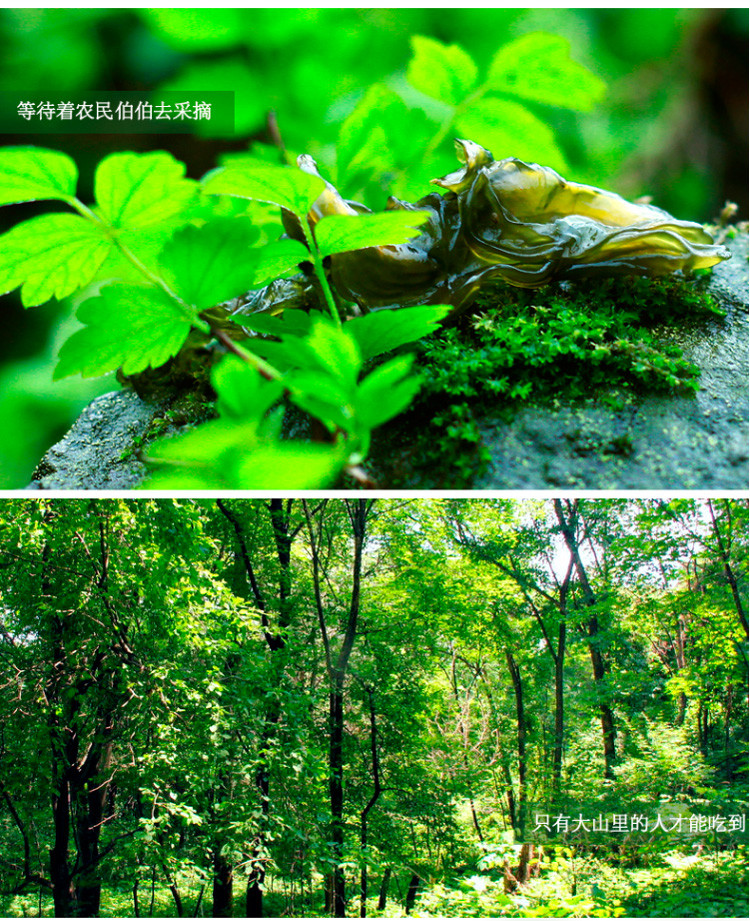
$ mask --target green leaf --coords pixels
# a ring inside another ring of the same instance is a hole
[[[336,327],[331,322],[322,318],[313,323],[309,334],[305,339],[294,342],[298,349],[299,368],[320,369],[335,377],[347,382],[355,382],[362,363],[358,346],[354,338],[346,333],[345,329]]]
[[[322,312],[318,311],[307,312],[299,310],[286,310],[279,317],[266,314],[237,315],[230,318],[244,327],[254,331],[279,337],[286,336],[306,336],[314,319],[320,318]]]
[[[59,199],[65,201],[75,196],[78,172],[75,162],[66,154],[57,151],[30,146],[0,148],[0,205],[37,200]]]
[[[258,235],[250,220],[241,218],[217,218],[199,227],[187,226],[178,231],[162,250],[161,261],[176,291],[183,300],[200,311],[216,305],[245,293],[253,286],[255,277],[251,247]]]
[[[344,468],[344,458],[341,451],[335,447],[283,443],[257,447],[238,468],[236,488],[243,489],[305,490],[323,488],[332,484]]]
[[[125,373],[132,374],[150,367],[158,367],[179,351],[190,330],[191,322],[161,290],[127,285],[112,285],[103,288],[100,294],[83,302],[77,312],[77,317],[86,326],[70,337],[62,346],[54,376],[55,380],[78,372],[84,377],[98,376],[122,367]]]
[[[158,151],[141,154],[128,152],[111,154],[101,161],[95,173],[95,197],[102,217],[111,225],[118,228],[139,228],[162,222],[184,210],[194,196],[196,188],[195,181],[184,177],[185,165],[166,152]]]
[[[52,214],[35,217],[18,225],[0,237],[0,294],[9,292],[20,285],[22,303],[27,307],[40,305],[53,297],[60,299],[87,285],[94,277],[112,249],[113,243],[91,222],[75,214]]]
[[[541,32],[531,32],[500,48],[490,65],[488,83],[491,88],[537,102],[580,111],[589,111],[603,98],[607,85],[586,67],[570,59],[570,43],[562,36]]]
[[[256,425],[244,426],[222,419],[209,422],[183,435],[166,440],[152,446],[148,453],[148,460],[169,462],[170,470],[164,473],[158,472],[149,478],[145,486],[154,489],[202,488],[209,489],[263,489],[284,490],[321,488],[329,484],[338,476],[344,465],[345,457],[338,447],[258,441]]]
[[[419,227],[429,219],[429,211],[396,210],[373,214],[349,215],[332,215],[324,218],[315,225],[315,235],[321,257],[375,246],[403,243],[419,235]]]
[[[390,133],[395,131],[398,136],[400,126],[406,121],[408,110],[401,97],[383,84],[376,83],[370,86],[355,108],[340,126],[336,147],[338,178],[340,185],[345,177],[355,177],[358,173],[373,174],[392,165],[393,157],[388,135],[382,126],[387,125]]]
[[[392,350],[406,343],[418,340],[436,331],[438,325],[451,311],[452,307],[440,305],[377,311],[351,320],[346,323],[345,330],[357,341],[363,361]]]
[[[421,378],[409,375],[414,355],[403,355],[395,358],[377,368],[362,381],[357,391],[355,403],[355,414],[359,423],[369,429],[373,429],[402,412],[413,400],[421,386]]]
[[[304,244],[296,240],[290,239],[283,239],[269,243],[262,247],[256,248],[246,255],[248,264],[252,271],[252,284],[248,287],[253,288],[263,287],[275,279],[289,276],[298,273],[300,263],[310,261],[310,252]]]
[[[284,389],[283,385],[275,381],[266,381],[258,371],[236,356],[229,355],[214,368],[211,377],[211,382],[218,395],[217,408],[221,416],[246,421],[250,419],[261,420],[270,407],[282,396]]]
[[[326,187],[323,180],[300,169],[271,165],[260,162],[256,165],[239,167],[232,166],[219,168],[208,173],[202,182],[203,193],[212,195],[223,194],[276,204],[304,218],[313,203]]]
[[[491,97],[485,97],[476,101],[469,110],[460,114],[457,120],[457,129],[464,137],[468,137],[492,151],[496,159],[514,157],[531,162],[541,163],[562,171],[568,169],[564,155],[556,143],[554,132],[524,106],[513,101]]]
[[[438,41],[422,36],[416,35],[411,38],[413,56],[408,64],[407,77],[412,86],[429,96],[454,106],[459,104],[473,89],[477,80],[477,66],[469,54],[459,45],[445,45]]]

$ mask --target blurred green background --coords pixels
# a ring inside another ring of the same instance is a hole
[[[405,79],[411,35],[420,34],[465,47],[483,69],[500,46],[530,31],[545,30],[568,38],[572,57],[604,79],[608,88],[602,104],[585,114],[529,105],[554,131],[569,167],[568,177],[613,189],[630,198],[645,195],[680,218],[708,221],[716,216],[727,198],[739,203],[739,219],[747,219],[748,108],[747,91],[748,10],[744,9],[646,9],[0,9],[0,90],[49,93],[55,97],[79,90],[233,89],[237,95],[234,137],[131,135],[1,136],[0,144],[36,144],[70,152],[80,167],[79,197],[90,202],[92,170],[102,157],[115,150],[168,149],[188,164],[188,174],[196,178],[215,165],[222,153],[247,150],[254,142],[270,143],[266,117],[273,110],[287,149],[312,153],[325,167],[334,163],[337,128],[373,82],[383,82],[419,105]],[[70,378],[52,384],[51,373],[57,351],[74,324],[71,304],[55,304],[24,311],[15,292],[1,299],[8,332],[0,341],[0,489],[24,488],[44,450],[62,435],[91,397],[117,387],[112,377],[90,382]],[[35,213],[58,209],[46,202],[0,209],[0,232]],[[493,150],[497,158],[520,154],[514,150]],[[447,147],[445,171],[454,167]]]

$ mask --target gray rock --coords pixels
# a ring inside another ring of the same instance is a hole
[[[662,330],[680,345],[686,357],[701,369],[700,390],[693,396],[646,396],[622,411],[616,412],[603,403],[582,405],[564,404],[556,408],[530,406],[520,411],[510,423],[485,421],[481,432],[493,458],[489,469],[475,484],[476,489],[748,489],[748,236],[741,233],[727,243],[734,257],[714,269],[709,289],[728,316],[709,331],[673,328]]]
[[[30,489],[81,490],[124,490],[136,488],[145,475],[146,467],[138,458],[137,446],[148,430],[160,406],[142,401],[133,391],[124,390],[105,394],[97,398],[84,410],[68,433],[46,453],[34,473]]]
[[[530,406],[520,411],[510,423],[485,419],[482,429],[492,457],[490,468],[475,484],[476,489],[748,489],[748,236],[740,233],[728,243],[734,257],[714,270],[710,289],[727,313],[725,321],[717,321],[710,330],[665,328],[664,334],[676,339],[687,357],[701,369],[701,388],[695,396],[648,396],[616,412],[603,402],[581,406],[563,403],[556,408]],[[142,402],[131,390],[101,395],[84,411],[67,435],[47,452],[37,468],[30,489],[132,489],[144,478],[146,467],[139,459],[137,447],[164,406]]]

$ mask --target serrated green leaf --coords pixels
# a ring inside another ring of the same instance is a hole
[[[606,90],[606,84],[586,67],[571,59],[569,42],[562,36],[541,32],[535,32],[524,35],[499,49],[491,63],[487,82],[492,89],[512,94],[533,101],[584,112],[590,111],[597,102],[601,100]]]
[[[409,375],[413,360],[413,355],[404,355],[395,358],[377,368],[363,380],[357,391],[355,402],[355,414],[360,424],[369,429],[373,429],[404,411],[414,398],[421,387],[421,378]]]
[[[352,381],[346,382],[323,371],[306,369],[302,370],[297,369],[288,374],[285,378],[285,382],[292,393],[295,401],[304,406],[309,397],[317,403],[327,404],[337,408],[348,405],[351,401],[355,386]]]
[[[363,361],[394,349],[409,342],[415,341],[436,331],[438,325],[451,311],[452,307],[439,305],[377,311],[348,321],[344,329],[357,341]]]
[[[214,368],[210,379],[218,397],[217,408],[221,416],[241,420],[257,419],[261,420],[270,407],[282,396],[284,389],[283,385],[275,381],[267,381],[253,368],[236,356],[229,355]]]
[[[284,239],[269,243],[253,250],[247,255],[248,263],[252,271],[252,283],[249,287],[255,289],[263,287],[275,279],[289,276],[298,273],[300,263],[310,261],[310,252],[304,244],[296,240],[290,239]]]
[[[20,285],[22,303],[27,307],[41,305],[53,297],[60,299],[89,284],[113,248],[113,243],[91,222],[75,214],[52,214],[35,217],[14,227],[0,238],[0,294],[7,293]]]
[[[325,183],[321,178],[295,168],[258,163],[258,165],[238,167],[221,167],[209,173],[201,182],[204,193],[213,195],[223,194],[276,204],[304,218],[313,203],[325,188]]]
[[[469,54],[459,44],[445,45],[431,38],[416,35],[411,38],[413,56],[408,64],[407,77],[412,86],[427,95],[451,105],[458,105],[475,87],[477,79],[477,66]]]
[[[217,218],[199,227],[189,226],[180,229],[164,247],[161,254],[161,262],[174,289],[184,301],[200,311],[246,293],[254,284],[255,275],[251,247],[259,235],[248,218]]]
[[[405,122],[408,111],[404,101],[392,90],[382,84],[375,84],[370,86],[353,111],[340,126],[336,146],[338,181],[340,185],[361,173],[368,175],[381,171],[392,165],[394,156],[384,124],[398,135],[400,126]]]
[[[75,196],[78,173],[75,162],[66,154],[53,150],[31,146],[18,146],[0,148],[0,205],[37,200],[52,200],[57,199],[66,201]]]
[[[141,228],[167,220],[183,210],[194,197],[197,186],[194,180],[185,178],[185,165],[166,152],[157,151],[142,154],[127,152],[111,154],[101,161],[95,173],[95,196],[101,216],[111,225],[118,228]]]
[[[99,376],[121,367],[125,373],[132,374],[150,367],[158,367],[179,351],[190,330],[190,319],[180,312],[179,307],[159,289],[139,287],[132,285],[113,285],[102,288],[100,294],[83,302],[77,312],[77,317],[86,326],[72,335],[62,346],[54,376],[55,380],[78,372],[84,377]]]
[[[492,97],[483,97],[475,102],[470,109],[460,115],[457,121],[458,131],[465,137],[469,137],[490,150],[498,160],[511,156],[527,161],[541,163],[563,172],[568,168],[564,155],[557,144],[552,130],[524,106],[514,101]]]
[[[310,332],[306,338],[295,343],[299,351],[299,367],[305,369],[320,369],[333,376],[352,383],[356,381],[362,362],[358,346],[354,338],[346,333],[344,329],[335,326],[325,319],[320,319],[312,324]]]
[[[374,246],[403,243],[419,235],[419,227],[429,219],[429,211],[395,210],[381,213],[354,215],[331,215],[320,220],[315,226],[315,237],[322,258],[336,253],[352,251]]]

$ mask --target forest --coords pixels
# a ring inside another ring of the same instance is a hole
[[[0,914],[15,917],[744,917],[747,904],[747,647],[748,503],[737,499],[215,499],[18,498],[2,500],[0,525]]]

